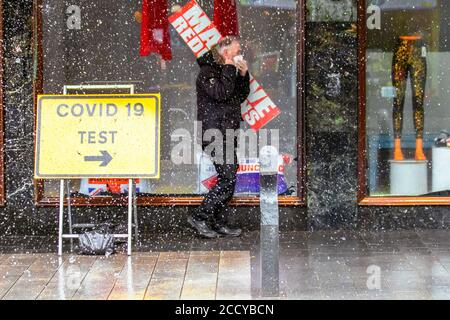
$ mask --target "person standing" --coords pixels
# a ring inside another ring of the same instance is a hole
[[[201,204],[192,215],[187,218],[188,222],[201,237],[212,238],[222,236],[237,236],[241,235],[241,229],[232,229],[226,225],[227,221],[223,214],[225,208],[233,196],[238,166],[236,153],[237,143],[237,138],[235,134],[231,143],[225,139],[227,129],[236,130],[240,128],[241,114],[241,105],[246,99],[250,92],[250,79],[247,62],[243,58],[241,52],[241,46],[239,38],[234,36],[225,37],[209,51],[197,59],[200,69],[196,82],[197,100],[197,118],[202,124],[202,148],[204,152],[208,143],[203,141],[204,132],[211,129],[219,130],[223,137],[221,154],[226,156],[226,146],[233,146],[233,161],[217,156],[215,148],[211,153],[211,158],[217,173],[217,184],[209,190]]]

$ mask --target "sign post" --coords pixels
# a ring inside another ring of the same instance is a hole
[[[62,254],[62,238],[78,238],[76,234],[63,234],[64,195],[64,179],[94,177],[117,178],[129,178],[128,199],[128,233],[113,236],[128,238],[128,254],[131,255],[131,230],[133,206],[136,211],[136,191],[134,178],[158,179],[160,174],[159,156],[160,152],[160,94],[102,94],[98,95],[38,95],[35,158],[35,179],[60,179],[60,185],[58,255]]]

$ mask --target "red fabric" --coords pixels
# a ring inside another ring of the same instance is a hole
[[[141,41],[140,52],[140,56],[147,56],[151,53],[157,53],[161,55],[164,60],[172,60],[172,55],[169,30],[168,12],[167,5],[167,0],[143,0],[142,7]]]
[[[209,190],[213,188],[216,185],[218,181],[218,176],[217,174],[213,176],[206,179],[202,181],[202,184]]]
[[[214,0],[214,23],[217,28],[222,36],[229,36],[227,35],[239,36],[238,20],[237,13],[236,0]]]
[[[111,192],[112,193],[120,193],[121,191],[121,183],[119,182],[111,182],[107,184],[107,190]]]

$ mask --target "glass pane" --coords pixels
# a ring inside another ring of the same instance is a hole
[[[450,173],[448,164],[450,159],[450,140],[447,140],[450,128],[448,103],[450,96],[449,84],[450,78],[450,59],[448,38],[450,30],[450,2],[438,0],[387,0],[385,1],[366,1],[367,5],[366,98],[368,174],[367,179],[370,196],[394,196],[447,195],[450,188]]]
[[[170,33],[173,58],[164,67],[158,55],[140,56],[140,45],[141,27],[138,14],[141,10],[142,1],[116,0],[80,0],[74,8],[71,1],[57,0],[43,0],[43,13],[44,94],[62,94],[67,85],[83,87],[67,89],[66,93],[108,93],[131,92],[138,93],[161,92],[162,100],[161,127],[161,176],[159,180],[148,179],[139,181],[138,192],[142,194],[161,195],[193,195],[207,192],[207,181],[214,173],[205,161],[198,163],[199,154],[192,155],[192,164],[175,164],[172,158],[173,148],[184,134],[198,139],[196,120],[197,114],[195,83],[199,69],[193,54],[174,29],[170,26]],[[282,166],[280,170],[280,194],[297,195],[297,145],[296,38],[297,3],[293,0],[268,1],[241,1],[238,5],[238,15],[244,55],[249,62],[250,71],[282,111],[280,115],[264,128],[278,130]],[[71,181],[71,190],[89,196],[107,195],[111,192],[125,192],[127,187],[119,181],[113,186],[86,179]],[[74,13],[78,9],[81,17],[79,28],[68,28],[67,21]],[[58,183],[45,181],[45,196],[55,196],[58,191]],[[255,185],[246,184],[235,195],[243,196],[255,194]],[[213,15],[213,1],[198,1],[212,21]],[[168,6],[173,13],[177,5],[183,6],[188,1],[169,1]],[[250,155],[242,155],[242,163],[252,164],[254,160]],[[241,174],[251,175],[252,166],[242,166]],[[252,135],[248,125],[242,121],[241,126],[248,134]],[[104,85],[101,90],[96,85]],[[117,89],[117,84],[125,87]]]

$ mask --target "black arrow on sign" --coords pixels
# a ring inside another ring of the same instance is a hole
[[[106,151],[102,150],[104,151],[100,151],[102,155],[100,156],[86,156],[84,157],[84,161],[101,161],[103,162],[99,165],[102,166],[107,166],[112,159],[111,155]]]

